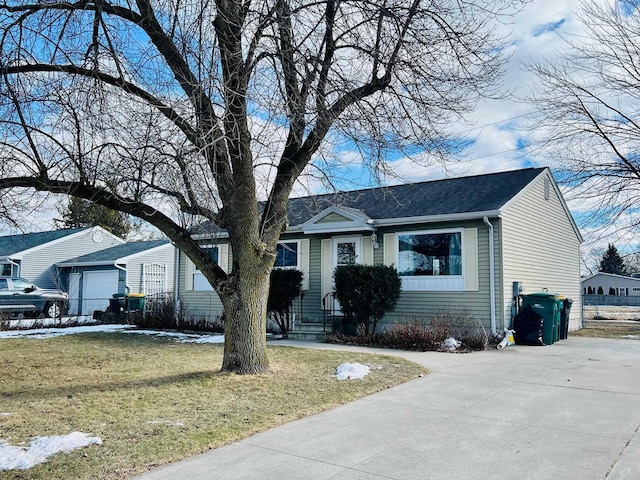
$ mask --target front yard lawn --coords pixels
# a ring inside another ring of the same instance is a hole
[[[26,470],[0,471],[0,478],[25,479],[122,479],[154,467],[233,442],[257,432],[327,409],[414,378],[425,372],[423,368],[398,358],[369,354],[276,347],[269,347],[271,372],[247,377],[218,372],[222,357],[222,345],[176,343],[173,339],[149,336],[99,333],[44,339],[2,339],[0,344],[0,439],[12,445],[28,444],[31,437],[61,435],[77,431],[101,438],[103,443],[49,457],[47,462]],[[336,366],[345,362],[369,364],[372,372],[362,380],[339,381],[334,377]]]

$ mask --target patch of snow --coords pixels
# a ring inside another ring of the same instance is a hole
[[[5,320],[9,330],[16,329],[24,329],[61,326],[69,324],[75,324],[79,325],[92,324],[92,325],[96,323],[92,316],[84,315],[86,316],[67,316],[60,318],[14,319]]]
[[[95,444],[98,445],[102,444],[102,440],[97,437],[91,437],[84,433],[78,432],[74,432],[64,436],[36,437],[32,438],[28,447],[20,446],[11,446],[4,440],[0,440],[0,471],[12,470],[16,469],[23,470],[29,469],[38,464],[43,463],[51,456],[58,453],[63,452],[67,453],[73,450]]]
[[[359,363],[343,363],[338,366],[336,370],[336,378],[339,380],[362,379],[368,374],[370,373],[370,367]]]
[[[180,422],[175,422],[167,420],[159,421],[154,420],[152,421],[148,421],[144,423],[149,424],[161,424],[171,426],[176,426],[180,427],[184,426],[184,423]]]
[[[189,334],[178,332],[174,332],[151,330],[138,330],[134,325],[112,324],[99,325],[59,328],[44,328],[29,330],[18,330],[4,331],[0,332],[0,339],[11,338],[26,338],[35,339],[52,338],[61,336],[78,334],[83,333],[107,333],[114,332],[132,334],[152,335],[160,337],[171,337],[182,343],[224,343],[224,335],[218,334]]]
[[[442,348],[446,350],[451,351],[455,350],[461,346],[461,342],[452,337],[450,337],[445,340],[442,344]]]

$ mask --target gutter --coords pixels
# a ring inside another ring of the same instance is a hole
[[[496,309],[495,286],[495,257],[494,234],[494,228],[487,216],[484,216],[483,221],[489,228],[489,253],[490,275],[490,297],[491,319],[491,332],[494,337],[497,337],[496,322]]]

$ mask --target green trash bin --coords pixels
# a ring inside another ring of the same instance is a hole
[[[562,301],[560,296],[556,294],[551,294],[547,292],[540,292],[531,294],[522,295],[523,303],[523,308],[529,307],[543,318],[543,341],[546,345],[550,345],[559,340],[560,326],[560,316],[562,309]]]
[[[128,305],[127,309],[129,312],[134,311],[138,312],[143,313],[144,309],[145,301],[145,294],[139,294],[131,293],[126,295]]]

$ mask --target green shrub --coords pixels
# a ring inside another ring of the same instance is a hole
[[[382,319],[385,314],[394,310],[401,292],[401,281],[397,271],[393,266],[377,265],[373,266],[357,265],[349,265],[336,268],[334,275],[336,296],[346,320],[357,324],[357,328],[365,337],[373,334],[376,330],[378,322]]]
[[[272,270],[270,277],[270,287],[267,308],[268,315],[278,326],[282,334],[286,335],[291,328],[291,307],[294,300],[300,295],[301,291],[303,274],[301,271],[293,269],[276,269]]]

